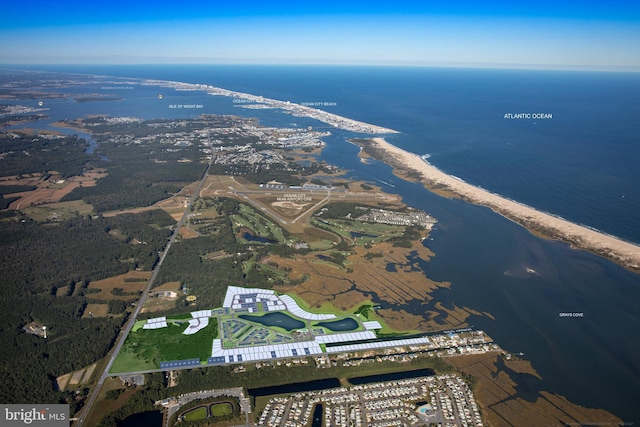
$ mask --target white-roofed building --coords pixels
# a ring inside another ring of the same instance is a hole
[[[206,317],[200,317],[198,318],[194,318],[189,320],[189,326],[182,333],[188,335],[194,334],[203,329],[207,327],[209,323],[209,319]]]
[[[148,319],[142,328],[145,329],[155,329],[167,327],[168,325],[166,321],[166,317],[158,317],[160,318],[156,318]]]
[[[318,314],[310,313],[300,308],[296,301],[291,297],[287,295],[283,295],[279,298],[285,305],[287,310],[298,317],[308,320],[326,320],[336,318],[335,314]]]
[[[364,320],[363,325],[366,330],[375,330],[382,329],[382,328],[381,324],[377,321],[365,321]]]

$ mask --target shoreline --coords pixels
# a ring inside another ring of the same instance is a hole
[[[585,250],[613,261],[636,273],[640,273],[640,246],[585,226],[579,225],[545,212],[539,211],[531,207],[469,184],[459,178],[444,173],[419,155],[404,150],[391,144],[381,137],[364,140],[360,140],[358,146],[364,142],[364,151],[371,156],[392,166],[397,171],[402,169],[413,177],[418,175],[422,184],[430,190],[448,191],[468,202],[490,208],[495,212],[521,225],[533,233],[568,243],[575,248]]]

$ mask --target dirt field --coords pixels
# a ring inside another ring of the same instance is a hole
[[[65,391],[71,377],[72,373],[69,373],[56,378],[56,380],[58,388],[60,391]]]
[[[97,180],[106,176],[106,169],[95,169],[86,172],[82,175],[69,178],[63,180],[57,172],[50,172],[52,176],[48,181],[42,181],[42,174],[31,174],[31,176],[16,180],[15,177],[5,177],[0,181],[0,185],[30,185],[38,187],[35,190],[26,192],[17,193],[9,195],[13,197],[20,196],[21,198],[11,203],[9,208],[16,210],[23,209],[32,206],[59,202],[61,198],[68,194],[74,189],[78,187],[91,187],[96,185]]]
[[[56,289],[56,296],[58,297],[65,296],[68,291],[69,288],[67,284],[66,286],[61,287]]]
[[[193,230],[187,226],[184,226],[180,228],[179,234],[181,238],[186,239],[197,237],[201,234]]]
[[[125,274],[97,281],[91,282],[88,287],[88,289],[99,289],[101,292],[87,294],[87,299],[104,300],[111,300],[115,299],[120,300],[129,300],[137,298],[137,295],[126,295],[120,296],[114,295],[110,292],[115,288],[122,288],[126,292],[138,292],[143,290],[146,285],[151,273],[147,271],[132,271]],[[139,279],[142,281],[128,282],[124,280],[128,278],[134,278]]]
[[[82,383],[89,383],[90,380],[97,365],[97,363],[93,363],[95,364],[90,365],[85,371],[82,381]]]
[[[153,287],[153,291],[179,291],[181,283],[177,281],[172,281],[174,282],[167,282],[157,287]]]
[[[89,303],[86,307],[82,316],[84,318],[88,318],[90,312],[93,317],[108,317],[108,304],[99,304]]]
[[[601,409],[589,409],[570,403],[563,397],[541,389],[542,379],[531,366],[528,361],[506,361],[496,352],[479,355],[471,355],[446,358],[446,362],[477,378],[478,384],[474,394],[482,409],[484,418],[488,425],[493,427],[514,425],[525,426],[576,425],[583,423],[590,425],[618,425],[623,422],[613,415]]]
[[[188,202],[188,198],[180,193],[180,194],[161,201],[157,202],[154,206],[158,207],[166,211],[174,220],[178,221],[182,216],[185,210],[186,204]]]
[[[181,283],[177,281],[168,282],[152,289],[150,296],[146,301],[141,311],[143,313],[153,312],[171,309],[176,306],[177,298],[173,299],[164,297],[152,297],[156,292],[165,291],[173,291],[178,293],[178,297],[183,294],[180,290]]]

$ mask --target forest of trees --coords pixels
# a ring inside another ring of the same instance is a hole
[[[198,156],[196,160],[190,163],[179,163],[174,161],[166,163],[156,163],[150,158],[158,156],[154,151],[162,151],[163,147],[161,143],[141,146],[137,145],[115,146],[106,145],[100,147],[100,154],[107,157],[109,161],[102,161],[96,164],[107,169],[108,175],[100,180],[95,187],[78,187],[62,200],[76,200],[81,199],[92,205],[97,212],[144,206],[148,206],[171,195],[176,193],[186,184],[200,179],[206,168],[206,164],[199,162],[199,154],[189,150],[189,156]]]
[[[157,263],[158,252],[166,245],[174,220],[163,211],[155,210],[142,213],[121,215],[111,218],[77,218],[55,224],[38,224],[26,218],[0,222],[0,275],[2,282],[0,289],[0,339],[12,352],[0,352],[0,401],[7,403],[76,402],[71,394],[56,392],[55,377],[91,364],[103,357],[111,347],[125,318],[81,318],[87,304],[85,296],[89,282],[124,273],[137,267],[149,270]],[[25,333],[21,328],[33,321],[47,325],[48,339]],[[123,308],[115,305],[109,308],[115,313]],[[131,244],[134,238],[147,244]],[[57,290],[66,286],[66,292],[61,293]],[[119,230],[116,237],[112,230]]]
[[[52,139],[43,137],[23,134],[0,132],[0,145],[2,152],[2,175],[6,176],[33,173],[46,173],[53,170],[58,171],[64,178],[82,174],[85,163],[93,157],[85,152],[90,143],[74,135]]]

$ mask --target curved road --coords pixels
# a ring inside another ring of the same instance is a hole
[[[193,202],[198,196],[208,176],[209,170],[215,159],[213,156],[198,186],[189,201],[181,218],[178,222],[164,250],[160,255],[160,259],[155,268],[138,302],[134,311],[121,331],[113,348],[110,354],[108,362],[100,376],[98,381],[89,394],[83,408],[77,418],[75,426],[82,426],[91,410],[94,404],[106,378],[110,376],[109,372],[126,338],[131,330],[150,291],[157,277],[163,262],[172,245],[176,239],[182,226],[190,213]]]

